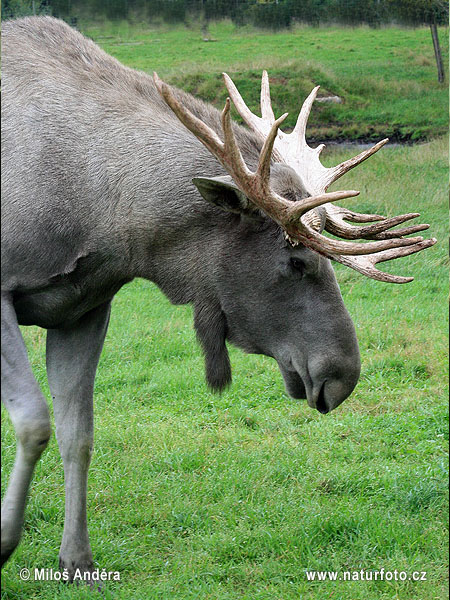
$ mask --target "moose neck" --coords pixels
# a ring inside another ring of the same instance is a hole
[[[128,240],[133,275],[154,281],[167,295],[171,301],[178,304],[193,302],[196,295],[207,291],[211,286],[215,264],[215,257],[228,238],[236,234],[236,225],[240,219],[238,215],[231,214],[212,205],[202,198],[192,182],[193,177],[226,175],[225,170],[203,145],[170,114],[167,121],[163,120],[157,128],[153,126],[143,127],[144,116],[138,115],[134,124],[129,124],[134,130],[133,138],[138,140],[138,147],[133,149],[133,161],[118,155],[117,163],[112,172],[121,174],[122,180],[113,183],[119,190],[120,234]],[[255,135],[237,126],[237,132],[248,164],[255,165],[258,159],[259,143]],[[220,116],[218,111],[198,101],[194,101],[197,112],[220,132]],[[127,173],[123,175],[123,162],[127,161]],[[122,147],[128,152],[126,144],[116,144],[116,148]]]

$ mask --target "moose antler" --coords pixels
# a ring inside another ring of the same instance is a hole
[[[154,73],[155,85],[167,104],[181,121],[208,149],[221,163],[248,198],[284,229],[287,238],[292,245],[303,244],[321,254],[350,267],[374,279],[399,283],[404,283],[413,279],[383,273],[374,268],[376,263],[411,254],[434,244],[435,239],[423,241],[422,237],[402,238],[407,234],[426,229],[429,225],[419,225],[391,232],[385,230],[416,216],[416,213],[387,219],[379,215],[362,215],[346,209],[335,207],[330,203],[358,195],[358,191],[325,192],[328,186],[346,172],[376,152],[387,140],[381,142],[357,156],[329,170],[320,163],[319,155],[324,146],[313,149],[306,144],[305,136],[306,124],[318,87],[309,96],[303,106],[292,134],[285,134],[278,129],[288,113],[276,120],[271,106],[268,77],[264,70],[261,93],[261,118],[251,113],[230,78],[224,73],[225,83],[238,111],[249,126],[263,141],[256,172],[249,171],[240,151],[232,127],[230,113],[230,99],[227,98],[222,114],[223,142],[213,130],[181,104],[170,88]],[[299,174],[311,195],[297,202],[291,202],[274,192],[270,186],[270,165],[272,158],[289,165]],[[315,230],[313,209],[323,205],[326,210],[326,229],[346,239],[370,239],[377,240],[364,243],[347,242],[326,237]],[[346,224],[344,220],[356,222],[378,221],[374,226],[358,227]]]

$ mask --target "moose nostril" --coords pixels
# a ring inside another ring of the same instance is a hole
[[[322,414],[327,414],[330,410],[326,402],[325,397],[325,384],[324,382],[320,390],[316,403],[316,409]]]

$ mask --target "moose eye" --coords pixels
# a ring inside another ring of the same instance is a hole
[[[304,271],[305,267],[304,262],[298,258],[292,257],[290,260],[292,267],[302,275]]]

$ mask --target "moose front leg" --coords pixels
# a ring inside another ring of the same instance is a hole
[[[10,294],[2,292],[1,301],[2,335],[2,399],[9,413],[14,426],[17,438],[16,458],[2,506],[1,515],[1,560],[2,564],[7,560],[16,547],[20,539],[28,490],[35,465],[46,446],[51,432],[49,413],[46,401],[34,377],[29,363],[25,345],[20,330]]]
[[[93,392],[95,375],[109,321],[110,303],[108,302],[85,315],[80,321],[70,328],[49,330],[47,336],[47,370],[50,389],[53,399],[57,442],[63,459],[65,483],[65,516],[63,537],[59,557],[61,569],[67,569],[72,580],[77,568],[82,572],[93,570],[93,560],[88,535],[86,505],[88,471],[93,447]]]

